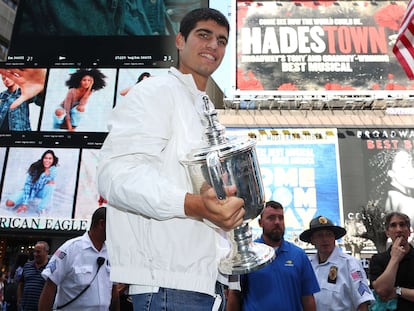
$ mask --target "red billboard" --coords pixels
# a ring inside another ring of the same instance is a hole
[[[242,91],[377,91],[413,90],[414,83],[409,80],[392,52],[400,24],[406,9],[405,1],[290,1],[237,1],[237,62],[236,89]]]

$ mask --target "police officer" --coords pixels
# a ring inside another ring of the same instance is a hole
[[[367,311],[370,302],[376,300],[375,299],[368,285],[366,274],[359,260],[347,254],[341,252],[340,248],[336,246],[336,240],[341,238],[346,234],[346,230],[339,226],[334,225],[330,219],[319,215],[310,222],[310,228],[301,233],[300,239],[305,242],[311,243],[315,246],[317,253],[311,257],[311,263],[319,283],[321,291],[314,294],[317,308],[317,310],[331,311]]]

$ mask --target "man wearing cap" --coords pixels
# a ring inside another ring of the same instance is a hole
[[[331,311],[367,311],[370,302],[376,300],[375,299],[369,287],[366,274],[359,260],[347,254],[341,252],[340,248],[336,246],[336,240],[341,238],[346,234],[346,230],[339,226],[334,225],[330,219],[319,215],[310,222],[310,228],[306,230],[300,235],[300,239],[305,242],[312,243],[318,252],[310,258],[312,266],[318,279],[319,284],[321,291],[315,294],[315,298],[317,310]]]
[[[305,251],[294,244],[284,240],[285,227],[283,206],[279,203],[274,201],[268,201],[259,219],[259,224],[263,230],[262,237],[255,241],[263,243],[275,248],[276,257],[272,263],[260,269],[241,276],[241,291],[229,290],[228,297],[227,311],[237,311],[241,310],[246,311],[297,311],[301,310],[306,311],[316,311],[314,293],[319,291],[318,283]]]

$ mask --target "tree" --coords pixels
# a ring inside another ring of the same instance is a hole
[[[387,237],[385,233],[384,220],[385,210],[383,206],[378,205],[378,201],[368,201],[366,206],[362,207],[361,211],[362,217],[362,223],[364,224],[366,231],[359,235],[360,237],[371,240],[374,244],[378,253],[386,251]]]

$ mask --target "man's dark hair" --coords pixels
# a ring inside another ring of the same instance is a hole
[[[100,219],[101,220],[105,220],[106,222],[106,207],[98,207],[94,212],[92,216],[91,225],[91,227],[93,227],[97,225]]]
[[[283,211],[283,206],[278,202],[271,200],[265,203],[265,208],[282,209]],[[262,213],[261,212],[260,217],[262,217],[263,210]]]
[[[283,211],[283,205],[282,207],[281,203],[271,200],[267,202],[266,201],[265,207],[270,207],[276,209],[282,209]]]
[[[394,217],[394,216],[402,218],[405,224],[409,229],[410,227],[410,219],[406,214],[399,212],[389,212],[385,217],[385,229],[387,229],[389,228],[392,217]]]
[[[217,24],[222,26],[226,28],[229,33],[230,27],[228,21],[224,15],[219,11],[215,9],[209,8],[199,8],[194,10],[193,10],[186,14],[182,20],[180,24],[180,28],[179,32],[181,33],[185,40],[186,40],[191,31],[195,28],[197,22],[201,21],[214,20]]]

